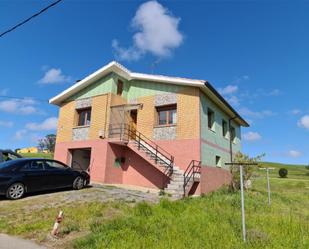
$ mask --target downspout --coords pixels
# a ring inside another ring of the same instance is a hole
[[[231,121],[237,118],[237,116],[233,116],[235,117],[229,119],[229,130],[230,144],[230,162],[233,162],[233,153],[232,144],[233,140],[232,142],[231,129]]]

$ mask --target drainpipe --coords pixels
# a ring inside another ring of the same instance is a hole
[[[237,116],[233,116],[235,117],[229,119],[229,129],[230,143],[230,162],[233,162],[233,153],[232,144],[233,140],[232,142],[231,129],[231,121],[237,118]]]

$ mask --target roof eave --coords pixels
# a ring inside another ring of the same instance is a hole
[[[204,83],[205,89],[209,89],[212,94],[230,111],[229,116],[240,125],[244,127],[248,127],[250,126],[245,119],[240,116],[240,115],[218,92],[208,81],[205,81]]]

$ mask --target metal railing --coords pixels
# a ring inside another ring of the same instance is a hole
[[[109,134],[111,138],[116,138],[119,136],[120,141],[129,142],[130,140],[134,140],[136,142],[138,150],[143,149],[147,151],[151,154],[154,159],[156,164],[159,162],[161,163],[159,164],[163,164],[168,168],[169,174],[173,174],[174,157],[168,152],[154,142],[138,131],[127,124],[114,124],[109,126]]]
[[[197,179],[196,175],[198,174],[200,178],[201,170],[201,161],[193,160],[192,160],[185,171],[183,175],[184,177],[184,182],[183,186],[184,198],[186,195],[186,189],[188,184],[191,180],[192,177],[194,183]],[[199,177],[198,179],[200,179]]]

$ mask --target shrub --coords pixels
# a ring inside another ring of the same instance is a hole
[[[279,172],[279,176],[282,178],[286,178],[288,174],[288,170],[284,168],[280,168]]]
[[[240,189],[240,180],[239,169],[239,165],[231,165],[230,167],[230,171],[232,175],[232,181],[230,186],[230,190],[234,192]],[[247,155],[243,154],[239,151],[235,156],[233,162],[240,163],[256,163],[260,161],[264,155],[264,154],[258,156],[253,158],[251,158]],[[251,184],[251,179],[252,175],[257,166],[253,165],[243,166],[243,170],[244,188],[247,189]]]

